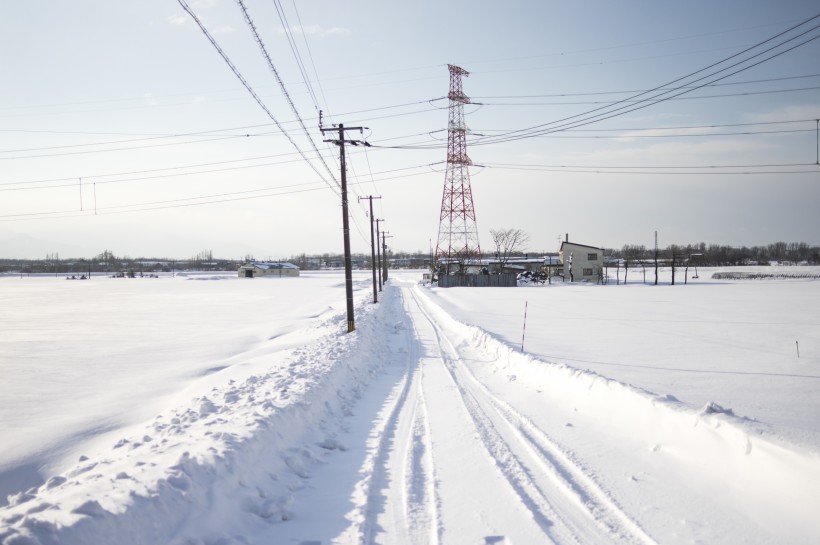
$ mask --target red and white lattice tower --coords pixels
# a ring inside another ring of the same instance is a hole
[[[436,263],[443,264],[459,263],[463,266],[468,261],[480,260],[481,256],[474,208],[470,184],[469,167],[472,163],[467,154],[466,138],[468,130],[464,115],[464,104],[470,104],[470,98],[465,96],[462,89],[462,76],[468,76],[469,72],[457,66],[448,65],[450,75],[448,141],[445,181],[441,207],[439,228],[436,251]]]

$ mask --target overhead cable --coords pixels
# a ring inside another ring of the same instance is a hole
[[[309,95],[313,102],[314,107],[317,113],[319,112],[318,102],[310,80],[307,75],[305,67],[297,46],[292,35],[292,30],[279,0],[272,0],[286,36],[291,50]]]
[[[314,171],[332,190],[337,196],[341,196],[337,187],[330,183],[301,149],[268,108],[224,52],[196,15],[187,4],[185,0],[177,0],[182,7],[193,19],[203,33],[220,55],[231,70],[259,105],[287,138],[303,159]]]
[[[339,183],[332,171],[317,148],[314,141],[305,125],[278,72],[274,65],[270,56],[246,8],[243,0],[236,0],[236,1],[242,12],[246,22],[254,37],[270,69],[278,83],[283,94],[299,124],[306,136],[312,148],[332,179],[339,187]]]
[[[814,26],[750,56],[745,57],[725,67],[718,69],[692,80],[691,78],[731,61],[784,36],[820,18],[818,14],[790,28],[737,53],[696,71],[633,96],[592,110],[547,123],[513,131],[505,135],[478,140],[470,145],[484,145],[493,143],[506,142],[590,124],[654,105],[678,96],[688,93],[729,77],[777,57],[819,38],[820,34],[807,37],[803,41],[749,64],[753,60],[797,40],[818,29],[820,25]],[[727,74],[717,75],[737,67],[741,67]],[[626,101],[645,97],[633,104]],[[704,83],[696,84],[704,80],[709,80]]]

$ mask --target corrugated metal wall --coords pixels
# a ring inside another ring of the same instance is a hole
[[[438,280],[438,287],[516,287],[517,283],[516,274],[484,275],[473,274],[471,275],[458,275],[440,276]]]

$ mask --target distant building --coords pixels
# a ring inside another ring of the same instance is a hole
[[[515,256],[507,258],[505,264],[501,258],[493,257],[489,257],[483,260],[491,273],[507,273],[518,274],[529,271],[532,272],[542,272],[545,267],[553,267],[558,260],[557,255],[527,254],[524,256]]]
[[[296,265],[286,262],[252,262],[241,266],[238,270],[238,276],[241,278],[252,278],[258,276],[298,277],[300,270]]]
[[[564,281],[579,282],[579,281],[596,282],[601,278],[603,265],[603,250],[600,248],[564,241],[561,245],[559,252],[561,262]]]

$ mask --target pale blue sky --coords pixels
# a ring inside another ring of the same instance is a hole
[[[317,128],[317,107],[330,122],[369,127],[364,135],[374,148],[349,150],[353,251],[369,252],[369,225],[360,196],[380,195],[375,207],[394,249],[426,251],[437,236],[446,144],[448,62],[469,70],[463,89],[477,104],[466,107],[474,200],[482,248],[490,250],[489,229],[520,228],[531,234],[531,251],[555,251],[559,235],[592,245],[652,244],[657,229],[661,244],[701,242],[751,246],[783,240],[820,244],[820,170],[816,165],[816,122],[820,115],[820,38],[683,97],[565,131],[493,144],[494,136],[575,116],[670,82],[728,58],[820,13],[816,1],[532,2],[280,2],[314,91],[308,94],[273,1],[245,0],[245,5],[313,141],[338,180],[337,149],[324,144]],[[208,248],[220,256],[237,258],[249,253],[261,258],[341,251],[341,208],[325,166],[314,160],[320,178],[245,89],[194,22],[175,0],[3,3],[0,32],[0,256],[92,256],[108,248],[117,254],[186,257]],[[233,0],[197,0],[188,3],[288,135],[309,157],[315,155]],[[790,46],[820,35],[820,18],[800,28],[807,33]],[[770,45],[796,36],[793,31]]]

